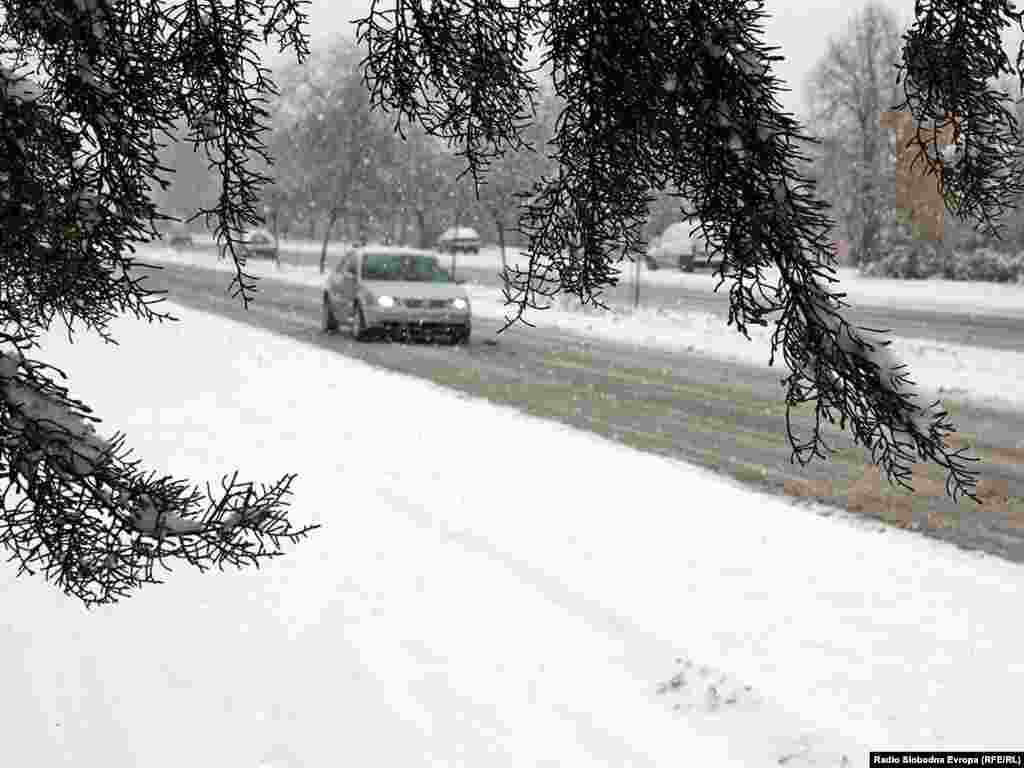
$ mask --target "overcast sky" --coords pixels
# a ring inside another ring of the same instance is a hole
[[[769,46],[781,45],[781,50],[771,52],[785,57],[785,61],[774,63],[773,74],[792,90],[778,94],[777,99],[784,109],[799,115],[801,111],[801,82],[825,52],[828,36],[839,37],[854,16],[866,3],[855,0],[765,0],[764,9],[769,15],[763,21],[763,42]],[[354,25],[348,23],[369,13],[369,0],[313,0],[307,8],[310,21],[307,30],[314,48],[340,33],[354,34]],[[909,24],[913,18],[914,0],[882,0],[883,4],[893,10],[900,25]],[[383,0],[380,7],[386,10],[393,8],[393,0]]]

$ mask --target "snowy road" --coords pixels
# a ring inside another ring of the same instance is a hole
[[[517,327],[499,336],[496,346],[484,343],[498,328],[497,322],[475,318],[475,341],[468,350],[426,345],[357,344],[344,335],[325,337],[318,333],[318,295],[315,288],[262,279],[258,297],[247,312],[225,292],[229,278],[223,273],[165,264],[162,272],[147,272],[150,287],[168,290],[175,301],[250,324],[392,370],[408,373],[460,391],[580,428],[642,450],[684,460],[727,474],[743,483],[779,495],[797,493],[893,523],[926,525],[929,534],[1024,562],[1024,522],[1006,514],[1017,508],[980,509],[967,500],[954,505],[945,494],[942,474],[937,469],[915,481],[916,495],[888,488],[874,478],[863,449],[853,447],[851,438],[826,425],[828,443],[841,451],[828,462],[816,461],[804,468],[790,462],[791,450],[786,440],[783,389],[778,385],[783,372],[696,356],[608,342],[551,329]],[[1024,455],[1016,446],[1024,432],[1024,414],[946,402],[954,422],[982,458],[981,478],[1005,488],[1009,497],[1024,497]],[[795,428],[805,436],[814,422],[806,412],[795,417]]]

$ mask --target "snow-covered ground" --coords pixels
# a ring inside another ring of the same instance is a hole
[[[101,435],[121,427],[146,467],[213,484],[237,466],[243,478],[267,482],[297,470],[293,516],[325,526],[264,569],[200,575],[181,567],[120,605],[88,612],[35,577],[15,578],[12,563],[0,567],[0,718],[5,763],[13,766],[273,768],[371,766],[786,766],[863,766],[867,749],[1007,749],[1020,747],[1024,570],[1010,563],[844,516],[824,517],[687,464],[650,455],[355,360],[167,302],[181,323],[150,326],[124,317],[111,324],[120,347],[80,334],[73,344],[55,327],[38,356],[68,371],[75,395],[96,408]]]
[[[775,328],[749,327],[750,342],[713,313],[654,307],[611,311],[574,307],[563,301],[544,311],[528,311],[526,319],[537,326],[551,327],[626,343],[703,355],[766,367],[770,357],[770,338]],[[1024,409],[1024,353],[965,346],[944,342],[887,335],[894,355],[908,365],[911,379],[927,401],[952,398],[1005,409]],[[840,283],[829,290],[847,293],[846,303],[853,305],[930,309],[952,308],[981,315],[995,313],[1024,317],[1024,286],[934,280],[922,282],[858,278],[852,270],[839,270]],[[139,250],[140,261],[192,264],[233,272],[235,266],[228,260],[218,261],[215,253],[152,248]],[[246,272],[304,285],[321,287],[325,280],[315,267],[282,264],[280,271],[268,261],[250,260]],[[502,319],[510,312],[499,289],[469,285],[474,315]],[[643,279],[656,278],[692,288],[712,290],[719,281],[709,274],[642,273]],[[494,255],[488,250],[478,257],[481,263]],[[785,365],[780,352],[775,361],[780,370]]]

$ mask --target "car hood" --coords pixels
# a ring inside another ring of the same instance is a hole
[[[411,281],[368,281],[361,282],[362,287],[375,295],[386,295],[398,298],[441,299],[463,298],[468,299],[467,293],[463,286],[452,283],[438,283]]]

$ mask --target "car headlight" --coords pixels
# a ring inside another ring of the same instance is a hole
[[[461,298],[456,298],[452,300],[452,308],[459,310],[464,310],[468,307],[468,303],[465,299]]]
[[[391,308],[395,306],[396,302],[394,298],[389,296],[381,296],[377,298],[377,304],[384,308]]]

